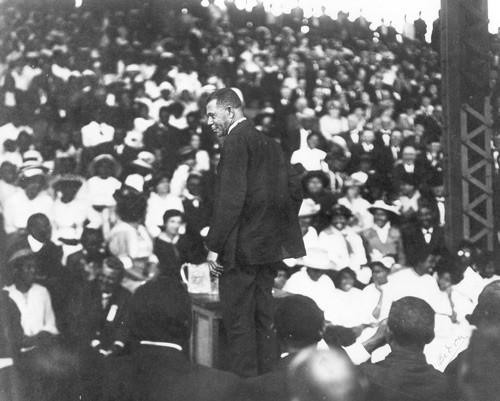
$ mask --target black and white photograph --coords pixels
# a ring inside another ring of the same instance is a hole
[[[489,0],[0,0],[0,401],[499,401],[500,391],[500,1]]]

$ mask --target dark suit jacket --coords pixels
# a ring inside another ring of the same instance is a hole
[[[108,382],[111,386],[109,399],[124,401],[194,401],[200,400],[211,401],[231,401],[237,399],[237,394],[240,390],[240,379],[234,374],[220,371],[210,368],[190,363],[183,353],[171,348],[146,345],[140,345],[133,351],[131,356],[119,358],[109,362],[113,365],[108,371]]]
[[[302,257],[305,252],[297,216],[302,196],[300,177],[292,177],[283,153],[280,147],[276,142],[255,129],[247,119],[237,125],[225,139],[218,168],[213,214],[209,233],[206,239],[207,248],[219,254],[221,262],[227,269],[231,269],[238,263],[255,265],[276,262],[288,257]]]
[[[286,379],[290,363],[291,363],[297,354],[290,354],[287,357],[280,359],[278,366],[273,371],[263,375],[246,379],[242,387],[241,395],[241,399],[247,401],[286,401],[290,399],[290,395],[287,386]]]
[[[422,260],[432,253],[437,253],[444,254],[447,250],[445,242],[444,228],[437,226],[434,227],[430,242],[426,243],[420,226],[416,224],[410,224],[402,229],[404,251],[405,251],[407,265],[412,267],[416,266],[418,262]]]
[[[446,376],[427,363],[423,353],[412,353],[406,350],[398,350],[390,353],[385,360],[375,364],[365,363],[360,366],[362,372],[366,375],[373,393],[372,397],[367,399],[382,399],[386,401],[445,401],[449,399]]]
[[[69,301],[70,307],[68,313],[70,313],[68,335],[82,345],[90,345],[90,341],[96,339],[100,341],[103,347],[109,347],[116,341],[120,341],[125,344],[128,344],[129,334],[129,314],[132,296],[130,292],[123,287],[119,286],[111,296],[105,308],[102,305],[102,296],[97,281],[93,281],[79,286],[79,288],[75,288]]]

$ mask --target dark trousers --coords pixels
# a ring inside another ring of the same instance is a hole
[[[271,264],[238,266],[222,275],[219,281],[220,300],[222,308],[223,320],[228,339],[227,364],[229,370],[243,377],[249,377],[269,372],[273,369],[277,359],[276,350],[276,338],[274,330],[274,312],[272,288],[276,271],[276,263]]]

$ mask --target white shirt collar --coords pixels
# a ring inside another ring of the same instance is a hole
[[[232,130],[236,125],[245,120],[247,119],[244,117],[242,117],[231,124],[228,130],[228,136]]]
[[[374,223],[373,228],[377,234],[382,243],[386,243],[388,238],[389,232],[391,226],[389,222],[387,222],[382,228],[375,224]]]
[[[28,235],[27,239],[31,249],[35,253],[40,251],[43,247],[44,245],[45,244],[35,239],[32,235]]]
[[[428,228],[428,229],[422,227],[421,229],[424,234],[432,234],[433,232],[433,227]]]
[[[149,345],[161,347],[171,348],[175,349],[179,351],[181,351],[184,349],[179,345],[174,343],[164,342],[143,341],[140,341],[140,344],[143,345]]]

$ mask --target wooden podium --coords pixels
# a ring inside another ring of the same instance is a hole
[[[225,369],[225,354],[227,342],[227,337],[223,326],[222,319],[221,307],[218,295],[208,294],[190,294],[192,303],[193,319],[193,326],[190,344],[190,356],[192,361],[199,364],[219,369]],[[273,297],[276,299],[291,295],[283,290],[273,289]]]
[[[202,365],[220,369],[224,369],[224,361],[223,354],[227,341],[222,321],[222,315],[220,309],[219,295],[210,294],[190,294],[192,302],[193,320],[193,324],[190,347],[190,355],[192,361]]]

